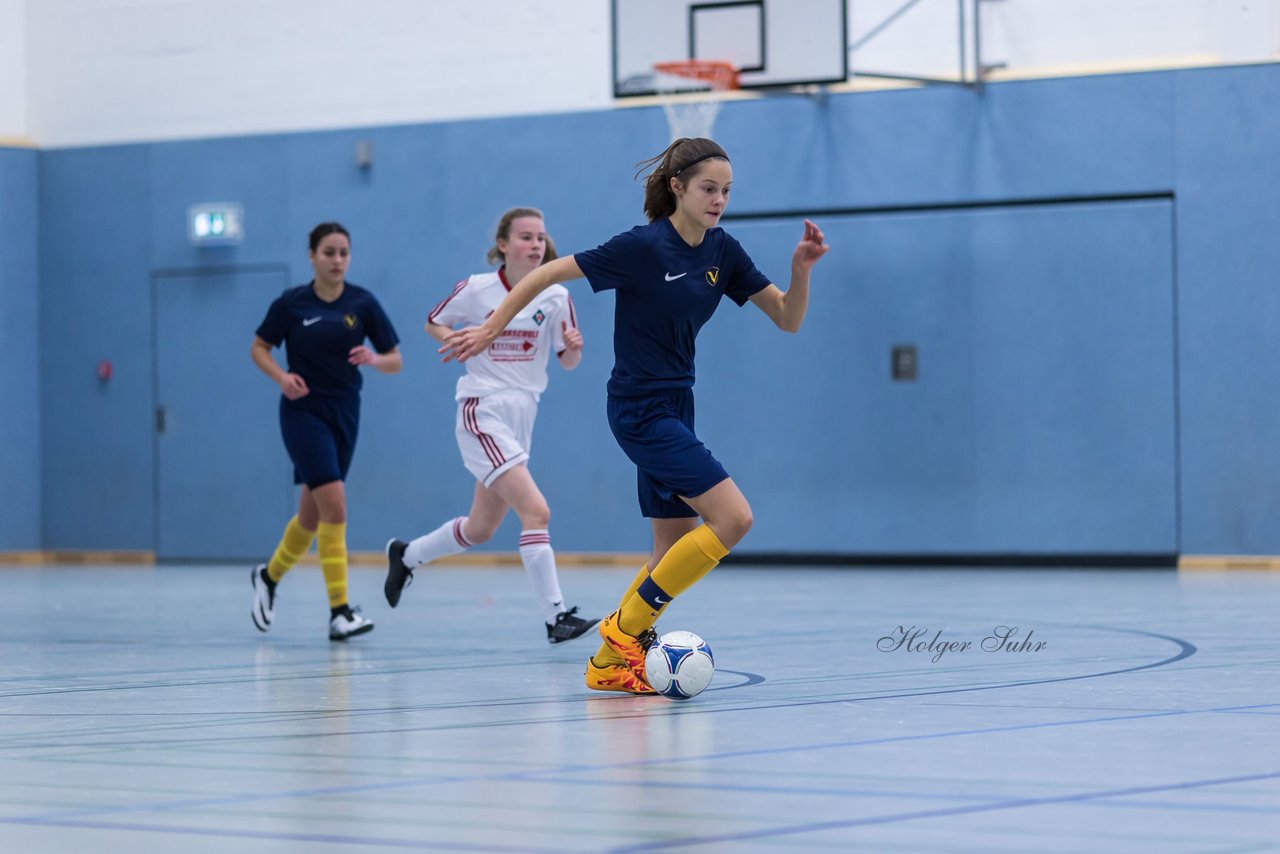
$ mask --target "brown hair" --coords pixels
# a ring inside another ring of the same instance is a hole
[[[728,156],[719,144],[707,138],[679,138],[660,154],[637,164],[636,178],[648,169],[653,167],[645,179],[644,211],[650,223],[669,216],[676,211],[677,200],[670,187],[670,179],[674,177],[684,182],[696,175],[702,162],[711,159],[722,159],[729,162]]]
[[[488,250],[486,257],[490,264],[505,263],[505,256],[498,247],[497,241],[509,239],[509,234],[513,221],[517,218],[530,216],[545,220],[543,213],[538,209],[530,207],[516,207],[506,211],[499,220],[495,235],[495,245]],[[546,251],[542,260],[542,265],[559,257],[551,237],[547,234],[546,241]]]

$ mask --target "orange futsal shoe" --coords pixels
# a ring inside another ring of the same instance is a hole
[[[598,630],[605,643],[625,660],[627,666],[634,674],[647,683],[645,675],[645,658],[649,647],[656,641],[656,634],[652,628],[646,630],[638,636],[627,635],[619,626],[619,611],[615,611],[599,623]]]
[[[603,666],[597,666],[589,659],[586,669],[585,678],[587,687],[594,690],[623,692],[635,694],[655,694],[655,690],[623,663]]]

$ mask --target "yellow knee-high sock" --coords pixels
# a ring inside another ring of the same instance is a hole
[[[283,577],[309,550],[317,532],[303,528],[296,515],[287,524],[282,538],[268,564],[267,573],[272,581],[278,583]]]
[[[332,523],[320,522],[318,529],[318,549],[330,607],[335,608],[348,604],[347,582],[348,572],[347,552],[345,536],[346,523]]]
[[[608,644],[602,643],[596,654],[592,656],[592,661],[596,666],[601,667],[624,663],[625,659],[614,651]],[[649,568],[646,562],[639,571],[620,600],[619,609],[638,589],[643,582],[649,578]]]
[[[642,583],[649,578],[650,572],[648,563],[645,563],[638,572],[619,601],[619,608],[637,591]]]
[[[703,524],[676,541],[653,570],[650,575],[624,603],[620,609],[618,625],[626,634],[637,635],[651,627],[667,604],[692,586],[718,564],[728,551],[710,528]]]

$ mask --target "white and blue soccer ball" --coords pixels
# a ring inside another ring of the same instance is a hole
[[[645,672],[648,682],[656,692],[673,699],[686,699],[696,696],[708,686],[714,674],[714,660],[711,648],[700,636],[688,631],[675,631],[662,634],[646,653]]]

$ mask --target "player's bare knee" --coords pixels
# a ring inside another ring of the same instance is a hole
[[[469,526],[465,529],[464,534],[469,542],[473,545],[477,545],[485,543],[492,539],[496,532],[496,528],[485,527],[481,529],[478,525],[475,529]]]
[[[726,514],[721,518],[715,520],[710,526],[725,547],[731,549],[746,536],[753,524],[753,516],[749,506],[744,505],[743,507]]]
[[[473,545],[481,544],[489,541],[494,535],[501,521],[501,517],[491,523],[479,520],[470,516],[463,522],[461,532],[467,542]]]
[[[547,502],[543,501],[517,511],[523,530],[544,530],[548,528],[551,513]]]
[[[346,510],[345,506],[333,508],[323,508],[319,513],[317,519],[318,523],[332,524],[333,525],[346,524],[347,520]]]
[[[743,539],[753,526],[753,517],[749,508],[745,512],[735,518],[733,522],[735,535],[735,543]]]

